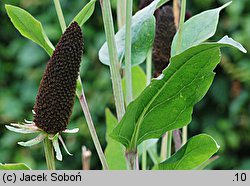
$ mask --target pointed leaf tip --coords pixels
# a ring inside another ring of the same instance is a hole
[[[234,40],[226,35],[227,36],[225,36],[220,40],[217,42],[223,44],[230,45],[240,50],[241,52],[246,53],[247,53],[247,50],[238,42]]]
[[[232,2],[232,1],[229,2],[221,6],[220,9],[223,9],[230,5]]]

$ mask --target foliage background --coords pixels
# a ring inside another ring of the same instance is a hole
[[[45,31],[55,46],[61,35],[60,27],[52,0],[0,0],[0,163],[24,162],[34,169],[46,169],[42,145],[37,145],[30,148],[25,148],[17,145],[17,141],[29,140],[33,136],[16,134],[6,130],[4,124],[21,121],[25,119],[32,120],[32,110],[40,81],[47,62],[49,58],[43,49],[20,35],[8,18],[4,7],[5,3],[21,7],[29,12],[43,24]],[[221,157],[206,168],[209,169],[250,169],[250,88],[250,54],[245,55],[235,50],[225,48],[222,52],[222,63],[216,70],[217,75],[211,88],[203,100],[196,105],[193,116],[193,120],[189,127],[189,137],[202,132],[212,135],[221,147],[217,155]],[[103,148],[106,146],[105,137],[105,108],[109,107],[114,113],[114,105],[111,88],[111,82],[108,67],[103,65],[99,62],[97,54],[105,39],[103,25],[99,3],[97,3],[96,9],[93,15],[83,28],[85,50],[81,67],[81,76],[92,116]],[[225,35],[229,35],[242,44],[250,52],[250,0],[234,0],[229,7],[222,11],[216,36],[210,40],[217,40]],[[101,168],[94,146],[79,104],[76,100],[69,128],[79,127],[81,131],[76,135],[65,135],[66,143],[74,156],[69,156],[64,153],[64,162],[57,162],[58,169],[81,169],[81,146],[84,145],[92,151],[91,168],[96,170]],[[189,12],[194,15],[202,11],[220,6],[229,0],[187,0]],[[84,0],[60,0],[67,24],[68,24],[88,1]],[[134,13],[138,8],[139,0],[134,0]],[[112,0],[113,12],[115,18],[115,0]]]

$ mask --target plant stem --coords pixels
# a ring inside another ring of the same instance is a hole
[[[54,152],[52,144],[52,141],[50,140],[46,137],[44,140],[44,147],[46,162],[48,170],[55,170],[55,163]]]
[[[182,145],[181,138],[181,134],[180,129],[177,129],[173,131],[173,139],[175,148],[175,152],[176,152],[180,149]]]
[[[168,136],[168,132],[167,132],[163,135],[161,145],[161,151],[160,156],[162,161],[165,160],[166,160],[167,156],[166,157],[167,153],[167,144]]]
[[[119,29],[125,24],[126,14],[126,7],[125,9],[126,5],[126,0],[117,0],[117,15],[118,29]]]
[[[82,88],[82,93],[79,98],[80,103],[84,113],[88,126],[90,133],[94,143],[96,149],[99,157],[100,159],[104,170],[108,170],[108,165],[104,154],[97,135],[96,132],[92,119],[91,114],[90,114],[86,99],[84,94],[84,90]]]
[[[61,7],[60,2],[59,0],[54,0],[54,3],[58,17],[59,21],[62,31],[63,34],[66,29],[66,25],[63,14]]]
[[[168,133],[167,131],[163,137],[162,136],[161,152],[161,160],[163,161],[167,159],[171,156],[172,138],[172,131],[168,131]]]
[[[150,157],[154,164],[155,165],[159,164],[161,162],[159,156],[158,158],[158,154],[152,149],[152,147],[148,149],[148,153]]]
[[[107,43],[109,52],[110,64],[110,68],[112,84],[115,102],[118,121],[120,121],[123,116],[125,112],[124,102],[122,88],[120,72],[120,66],[118,58],[117,50],[114,35],[114,28],[112,15],[111,10],[110,0],[100,0],[101,8],[102,9],[103,19],[106,36]]]
[[[186,7],[186,0],[182,0],[181,9],[181,13],[180,17],[179,26],[178,36],[176,50],[178,54],[179,49],[180,50],[182,39],[182,32],[185,19]]]
[[[174,0],[173,2],[173,6],[174,20],[176,28],[180,27],[179,26],[180,16],[180,0]]]
[[[167,137],[167,148],[166,159],[170,158],[171,154],[172,140],[172,131],[169,131]]]
[[[129,105],[133,98],[132,91],[132,81],[131,62],[131,47],[132,39],[131,28],[132,14],[133,0],[126,0],[126,26],[125,45],[125,70],[126,88],[126,105]]]
[[[152,75],[152,50],[151,48],[148,52],[146,62],[146,69],[147,81],[147,85],[149,85],[151,81]]]
[[[186,10],[186,0],[182,0],[181,5],[181,12],[179,24],[179,28],[177,42],[177,47],[176,49],[177,53],[178,53],[181,47],[182,39],[183,25],[184,25]],[[185,126],[184,128],[183,126],[182,133],[182,144],[185,144],[187,140],[187,126]]]
[[[80,74],[78,77],[77,83],[77,87],[78,85],[76,92],[84,114],[87,122],[90,133],[94,143],[96,149],[101,162],[104,170],[108,170],[108,165],[105,156],[103,152],[97,135],[96,132],[88,106],[85,96],[81,81]],[[64,20],[64,17],[62,13],[61,7],[58,0],[54,0],[57,11],[57,13],[60,23],[62,31],[63,33],[65,29],[66,31],[66,24]]]
[[[146,73],[147,81],[147,85],[149,85],[151,81],[152,75],[151,76],[152,70],[152,50],[151,48],[148,52],[146,62]],[[146,170],[147,166],[147,157],[146,142],[144,142],[146,141],[142,142],[142,149],[143,147],[142,154],[142,170]]]
[[[138,156],[137,152],[131,151],[127,152],[126,153],[126,158],[127,166],[129,170],[139,170],[138,160]]]
[[[142,170],[146,170],[147,168],[147,152],[146,147],[146,143],[145,140],[142,144],[142,149],[143,147],[142,154]]]
[[[184,126],[182,129],[182,145],[183,145],[187,142],[188,130],[187,126]]]

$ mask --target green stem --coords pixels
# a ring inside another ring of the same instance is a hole
[[[108,170],[108,165],[104,154],[97,135],[93,122],[88,106],[85,96],[83,88],[82,90],[82,94],[78,97],[83,111],[87,122],[90,133],[94,143],[96,149],[101,162],[104,170]]]
[[[125,9],[126,5],[126,0],[117,0],[117,17],[118,29],[122,29],[120,28],[125,24],[126,16],[126,7]]]
[[[126,153],[126,159],[128,170],[139,170],[138,160],[138,156],[137,152],[131,151],[127,152]]]
[[[146,143],[145,140],[142,144],[142,149],[143,147],[142,154],[142,170],[146,170],[147,168],[147,152],[146,147]]]
[[[166,157],[167,153],[167,146],[168,132],[167,132],[163,135],[161,145],[161,151],[160,156],[162,161],[166,160],[167,156]]]
[[[183,27],[185,19],[186,7],[186,0],[182,0],[181,9],[181,13],[180,17],[179,26],[178,36],[176,50],[178,54],[178,50],[179,51],[181,47],[182,37]]]
[[[52,145],[52,141],[50,140],[46,137],[44,140],[44,147],[46,162],[48,170],[55,170],[55,165],[54,150]]]
[[[172,138],[172,131],[167,131],[169,132],[166,132],[162,139],[161,150],[161,160],[163,161],[167,159],[171,156]]]
[[[115,102],[118,121],[120,121],[123,116],[125,112],[124,102],[123,95],[121,79],[120,70],[120,66],[118,58],[117,50],[114,35],[114,28],[112,14],[111,9],[110,0],[100,0],[101,7],[103,16],[103,19],[106,36],[107,43],[108,47],[110,62],[110,68],[112,84]]]
[[[152,76],[151,72],[152,74],[152,50],[151,48],[148,52],[146,62],[146,69],[147,81],[147,85],[149,85],[151,81]],[[147,157],[146,142],[144,142],[146,141],[142,142],[142,149],[143,147],[142,154],[142,170],[146,170],[147,166]]]
[[[61,28],[63,33],[64,33],[64,32],[66,29],[66,25],[63,14],[61,7],[60,2],[59,0],[54,0],[54,3],[58,17]]]
[[[132,69],[131,62],[131,55],[132,35],[131,30],[132,16],[133,0],[126,0],[126,23],[125,27],[126,31],[125,40],[125,69],[126,89],[126,105],[128,106],[131,101],[133,100],[132,85],[132,76],[131,67]],[[133,170],[137,170],[139,169],[138,164],[138,154],[133,152],[129,151],[126,158],[127,162],[129,168]]]
[[[188,130],[187,126],[184,126],[182,129],[182,145],[183,145],[187,142]]]
[[[146,62],[146,69],[147,81],[147,85],[149,85],[151,81],[152,75],[152,50],[151,48],[148,52]]]
[[[179,24],[179,28],[177,42],[176,50],[177,52],[178,53],[181,47],[182,39],[183,25],[184,25],[186,10],[186,0],[182,0],[181,8],[181,12]],[[187,126],[185,126],[184,128],[183,126],[182,133],[182,144],[185,144],[186,143],[188,134],[187,133]]]
[[[168,132],[167,141],[167,150],[166,159],[170,158],[171,154],[172,140],[172,131],[170,131]]]
[[[155,149],[154,151],[152,147],[148,149],[148,153],[150,157],[154,164],[154,165],[158,165],[161,161],[161,160],[160,156],[159,158],[157,152],[155,152]]]
[[[126,0],[126,27],[125,46],[125,70],[126,88],[126,105],[129,105],[133,98],[132,91],[132,81],[131,62],[131,47],[132,39],[131,28],[132,14],[133,0]]]

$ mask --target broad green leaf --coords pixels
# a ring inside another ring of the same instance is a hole
[[[76,21],[79,25],[80,27],[83,26],[84,23],[90,18],[94,11],[95,7],[96,0],[91,0],[76,16],[73,20],[74,21]]]
[[[13,163],[4,164],[0,163],[0,170],[30,170],[32,169],[25,164],[23,163],[15,163],[11,164]]]
[[[107,146],[105,150],[105,156],[107,160],[108,165],[110,170],[126,170],[126,168],[125,151],[124,147],[118,142],[109,137],[109,135],[113,129],[114,129],[118,122],[114,115],[113,115],[109,109],[105,109],[106,121],[107,128],[106,132],[106,136]]]
[[[197,45],[203,42],[211,37],[215,34],[218,23],[219,18],[219,14],[222,9],[228,6],[231,2],[228,3],[218,8],[210,10],[205,11],[199,14],[192,17],[187,21],[184,23],[182,33],[182,38],[181,43],[178,47],[178,51],[176,50],[177,48],[178,43],[179,32],[177,32],[173,40],[171,48],[171,55],[172,57],[183,52],[184,51],[189,48]]]
[[[214,154],[218,151],[219,147],[215,140],[210,136],[205,134],[200,134],[189,139],[186,144],[179,149],[175,154],[165,161],[154,168],[154,169],[165,170],[190,170],[195,168],[200,165],[206,161]]]
[[[147,80],[146,79],[146,75],[142,68],[139,66],[136,66],[132,67],[132,83],[133,95],[133,99],[136,99],[141,93],[144,89],[145,89]],[[124,96],[126,93],[126,84],[125,84],[126,82],[124,77],[122,80],[122,85]]]
[[[159,2],[159,0],[155,0],[149,5],[143,9],[137,12],[132,18],[132,23],[131,27],[132,31],[132,40],[131,57],[131,61],[132,65],[137,65],[145,61],[147,54],[153,43],[155,34],[155,19],[154,15],[153,15],[157,5]],[[122,61],[125,51],[125,26],[123,26],[117,33],[115,36],[115,39],[117,50],[119,61]],[[109,55],[108,50],[107,42],[105,42],[103,46],[101,48],[99,52],[99,58],[102,63],[106,65],[110,65]]]
[[[31,40],[39,45],[43,48],[44,48],[47,53],[51,56],[54,50],[54,47],[46,35],[42,26],[40,22],[36,20],[33,16],[24,10],[18,7],[10,5],[5,5],[5,6],[7,13],[16,29],[25,37]]]
[[[157,78],[152,80],[151,84],[147,86],[137,99],[130,103],[124,116],[120,122],[111,134],[112,137],[123,144],[127,148],[134,151],[138,145],[143,141],[148,139],[161,137],[165,132],[179,128],[180,128],[190,123],[193,107],[197,102],[201,100],[208,90],[213,80],[215,74],[213,72],[214,69],[220,61],[220,47],[225,46],[232,46],[244,51],[242,46],[240,44],[232,45],[231,39],[223,39],[223,43],[206,43],[193,47],[178,55],[172,58],[169,66],[164,70],[162,75]]]

